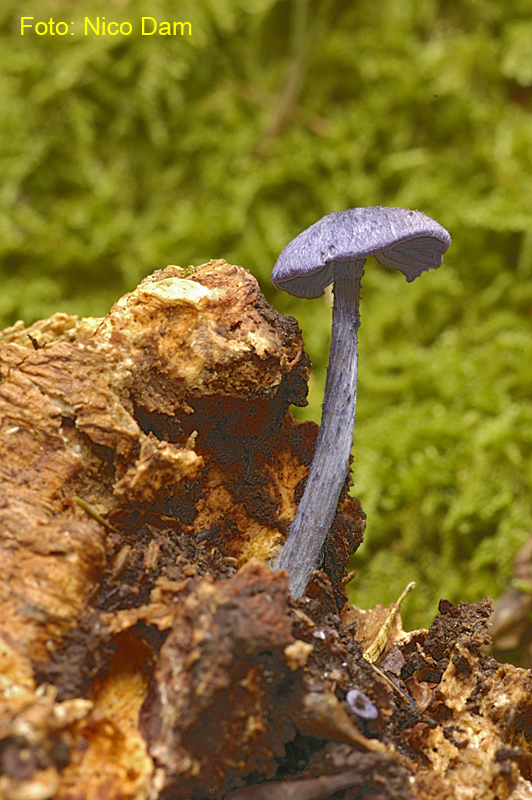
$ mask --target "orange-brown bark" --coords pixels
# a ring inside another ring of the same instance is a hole
[[[310,366],[296,321],[276,313],[265,301],[254,278],[241,268],[216,260],[195,269],[165,268],[118,301],[105,318],[78,320],[63,313],[25,328],[22,322],[0,333],[0,547],[4,578],[0,587],[0,796],[8,800],[146,800],[235,796],[235,800],[336,797],[405,800],[409,798],[532,798],[530,673],[482,656],[490,605],[444,605],[431,630],[404,634],[398,616],[377,665],[388,681],[361,656],[387,616],[383,608],[362,612],[348,604],[343,583],[349,556],[363,539],[364,515],[345,484],[322,562],[302,599],[290,598],[285,572],[271,572],[268,563],[281,547],[302,494],[316,439],[317,425],[295,421],[288,405],[304,405]],[[377,716],[364,720],[346,699],[351,688],[361,690]]]

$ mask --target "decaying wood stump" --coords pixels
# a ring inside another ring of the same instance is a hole
[[[0,542],[4,577],[0,587],[0,797],[10,800],[170,800],[174,798],[230,798],[243,800],[335,798],[484,798],[532,798],[532,672],[499,664],[480,650],[488,640],[489,601],[457,607],[445,602],[430,630],[404,634],[398,616],[377,670],[361,656],[383,623],[387,610],[361,611],[348,603],[344,583],[348,559],[362,541],[365,515],[345,484],[322,564],[303,598],[291,600],[284,571],[271,573],[268,563],[281,547],[303,491],[318,426],[295,421],[288,405],[305,405],[310,366],[295,319],[277,314],[265,301],[254,278],[241,268],[213,261],[192,270],[167,266],[117,302],[105,319],[79,319],[59,313],[26,329],[22,322],[0,333]],[[347,697],[353,688],[364,701],[360,709]]]

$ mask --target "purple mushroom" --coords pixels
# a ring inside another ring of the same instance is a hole
[[[379,711],[371,701],[367,695],[360,690],[356,689],[350,689],[346,695],[346,700],[351,710],[361,718],[366,719],[377,719]]]
[[[274,569],[288,569],[290,576],[290,590],[294,597],[302,596],[312,572],[318,565],[321,551],[335,515],[339,496],[347,474],[355,421],[358,364],[357,333],[360,324],[359,309],[361,282],[367,257],[373,254],[379,263],[403,272],[410,283],[424,271],[441,267],[443,254],[451,244],[450,235],[441,225],[421,212],[400,208],[378,207],[362,207],[327,215],[301,233],[283,249],[273,269],[271,280],[276,287],[298,297],[315,298],[321,296],[327,285],[334,283],[334,300],[330,356],[322,412],[321,426],[304,494],[298,508],[283,550],[274,565]]]

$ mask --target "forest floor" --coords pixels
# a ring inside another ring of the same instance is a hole
[[[171,800],[175,798],[261,800],[469,798],[495,800],[532,798],[532,673],[486,655],[491,601],[455,606],[444,600],[430,629],[404,633],[398,613],[375,663],[364,657],[393,609],[360,610],[348,602],[345,588],[348,559],[363,539],[365,517],[346,480],[320,570],[315,572],[303,598],[290,597],[286,572],[271,572],[268,565],[283,544],[303,490],[318,430],[314,423],[295,421],[288,405],[304,405],[310,368],[296,320],[280,315],[266,303],[252,275],[221,260],[191,270],[169,267],[153,274],[117,302],[104,319],[81,319],[60,313],[26,328],[22,321],[0,333],[0,543],[4,578],[0,587],[0,795],[8,800]]]

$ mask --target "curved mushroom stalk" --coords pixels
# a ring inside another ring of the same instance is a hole
[[[358,354],[357,333],[360,323],[359,308],[361,284],[365,262],[363,258],[348,262],[334,262],[334,299],[331,346],[322,413],[321,425],[316,444],[314,457],[308,476],[306,487],[284,547],[273,569],[288,569],[290,574],[290,589],[293,597],[302,596],[312,572],[318,565],[321,551],[335,515],[340,493],[347,475],[350,451],[352,446],[356,407]]]

